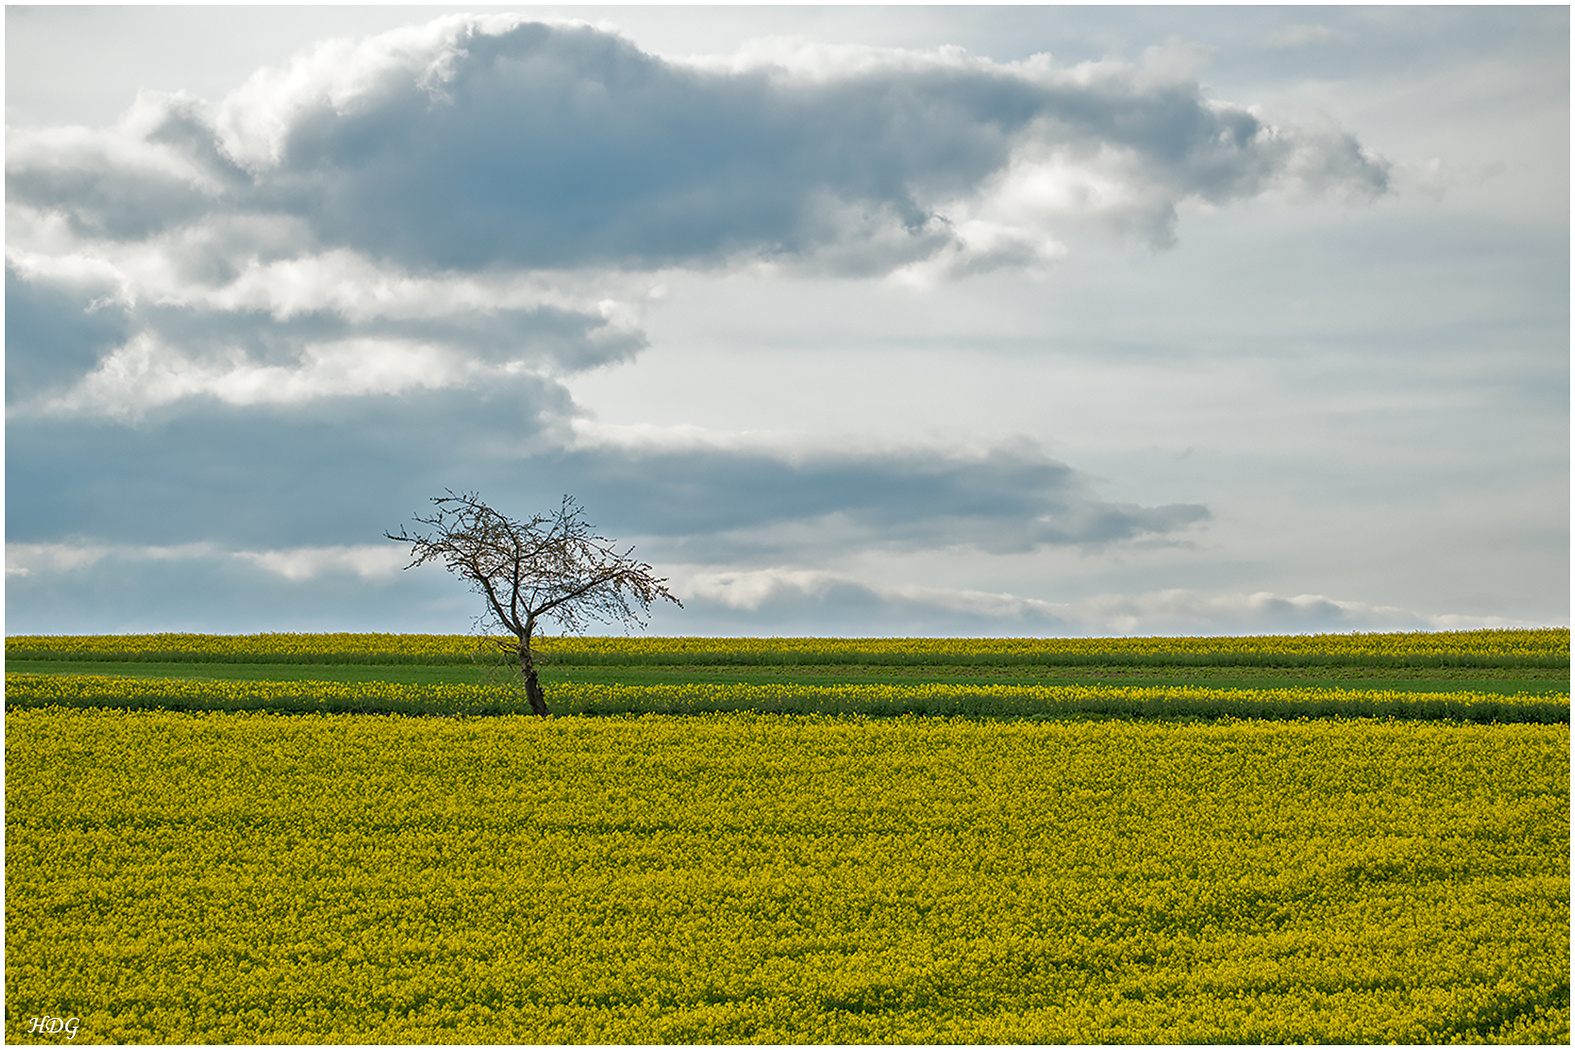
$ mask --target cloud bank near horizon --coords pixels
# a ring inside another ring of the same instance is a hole
[[[652,632],[666,634],[867,636],[888,633],[957,636],[1309,633],[1535,627],[1544,624],[1504,617],[1430,613],[1308,594],[1210,593],[1179,589],[1133,594],[1098,594],[1074,601],[1056,602],[999,592],[925,585],[881,586],[845,573],[794,567],[717,572],[701,563],[668,569],[685,611],[654,610]],[[235,631],[340,629],[355,609],[397,590],[402,601],[379,629],[447,633],[464,630],[476,611],[470,597],[440,570],[428,566],[402,579],[409,551],[391,543],[247,551],[203,543],[173,546],[7,544],[6,586],[36,606],[30,633],[111,633],[162,630],[202,630],[216,618],[231,622]],[[149,599],[147,609],[95,609],[90,599],[106,589],[132,588]],[[177,611],[163,605],[175,595],[186,595]]]

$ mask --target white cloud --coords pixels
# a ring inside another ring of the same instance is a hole
[[[1137,594],[1103,594],[1071,602],[1054,602],[1009,593],[927,586],[873,584],[850,574],[786,567],[716,572],[687,566],[671,572],[673,590],[703,614],[707,604],[738,614],[807,620],[838,616],[838,605],[874,613],[880,622],[949,619],[987,633],[1059,634],[1095,636],[1199,634],[1308,633],[1368,630],[1444,630],[1541,625],[1504,617],[1415,610],[1309,594],[1282,596],[1266,592],[1210,594],[1184,588]]]
[[[1376,606],[1358,601],[1338,600],[1319,595],[1281,596],[1266,592],[1208,595],[1182,588],[1137,595],[1101,595],[1068,606],[1071,617],[1104,633],[1131,634],[1160,633],[1238,633],[1256,630],[1279,632],[1290,630],[1414,629],[1432,624],[1438,617],[1390,606]],[[1502,626],[1496,618],[1474,619],[1470,626]],[[1472,617],[1452,617],[1461,623]]]
[[[258,364],[238,349],[223,355],[194,359],[144,333],[112,353],[70,390],[47,400],[36,410],[43,415],[101,415],[124,420],[137,420],[150,411],[189,398],[212,398],[229,405],[298,404],[324,397],[391,395],[464,384],[482,370],[444,347],[403,341],[360,339],[304,346],[295,362],[280,365]]]
[[[179,561],[213,557],[217,549],[212,543],[195,543],[169,546],[149,545],[140,546],[81,543],[8,543],[5,547],[6,562],[5,575],[23,577],[75,572],[93,568],[106,559],[117,559],[135,561]]]
[[[1037,56],[1024,63],[999,64],[986,57],[971,55],[964,48],[948,45],[929,50],[825,42],[790,36],[769,36],[750,39],[730,53],[673,58],[674,62],[705,72],[736,75],[758,72],[770,73],[784,83],[824,84],[854,77],[942,68],[978,71],[1018,71],[1032,73],[1049,69],[1049,55]]]
[[[733,610],[754,611],[770,600],[784,596],[820,598],[835,585],[853,583],[848,578],[829,572],[814,570],[767,569],[763,570],[677,575],[672,578],[675,587],[681,589],[685,595],[715,603]]]
[[[297,123],[318,113],[352,114],[378,93],[413,86],[429,98],[444,99],[444,84],[452,78],[456,64],[466,57],[465,45],[473,35],[489,36],[508,32],[524,20],[520,15],[455,15],[392,30],[361,40],[340,38],[321,42],[284,66],[261,68],[219,106],[216,121],[225,150],[255,172],[280,163],[289,136]],[[550,24],[572,26],[583,22],[548,20]]]
[[[293,218],[222,218],[130,242],[77,237],[62,229],[58,217],[25,209],[14,210],[23,228],[14,230],[6,251],[7,266],[29,281],[95,287],[106,301],[238,314],[263,313],[276,323],[323,312],[353,323],[442,319],[480,312],[550,310],[587,315],[611,327],[615,334],[630,335],[639,329],[641,301],[650,295],[645,283],[610,275],[557,271],[417,272],[349,249],[299,250],[311,237]]]
[[[104,546],[81,546],[65,544],[15,544],[7,543],[6,548],[5,576],[29,577],[35,573],[67,572],[92,566],[100,560],[110,551]]]
[[[391,579],[409,563],[408,551],[389,544],[293,548],[281,550],[233,552],[233,556],[252,563],[268,572],[294,582],[309,580],[328,574],[351,574],[367,580],[379,581]]]
[[[157,99],[140,97],[117,128],[105,132],[78,126],[8,130],[6,138],[7,165],[24,172],[49,171],[85,183],[104,172],[114,172],[117,177],[147,190],[162,186],[173,192],[185,190],[199,197],[213,197],[223,190],[223,184],[190,154],[149,136],[171,111],[190,105],[190,100],[175,96]]]
[[[96,568],[107,562],[207,562],[240,561],[292,582],[306,582],[325,575],[352,575],[368,581],[386,581],[398,574],[408,563],[408,551],[393,544],[313,546],[271,550],[226,550],[215,544],[204,542],[169,546],[79,543],[6,543],[6,576],[27,577],[77,573]]]
[[[1299,23],[1276,30],[1268,34],[1264,41],[1267,46],[1273,48],[1298,48],[1313,44],[1324,44],[1348,39],[1344,34],[1337,34],[1324,25],[1315,23]]]
[[[150,410],[195,398],[213,398],[230,405],[297,404],[321,398],[384,396],[483,384],[521,373],[552,377],[627,358],[643,346],[638,306],[606,294],[605,282],[565,280],[557,287],[550,276],[482,274],[414,275],[345,251],[267,260],[252,255],[219,281],[191,280],[192,259],[215,254],[190,243],[196,238],[172,235],[150,244],[107,244],[101,256],[8,250],[7,268],[41,294],[54,289],[75,297],[83,314],[113,313],[137,333],[109,351],[74,382],[40,391],[14,382],[7,395],[20,415],[96,415],[134,421]],[[11,360],[60,361],[50,346],[31,342],[24,327],[12,326]]]

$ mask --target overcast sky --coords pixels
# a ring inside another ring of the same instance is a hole
[[[575,494],[595,524],[666,574],[687,608],[659,610],[650,629],[661,634],[893,635],[1228,634],[1569,624],[1569,8],[695,8],[547,6],[515,8],[6,7],[6,632],[346,630],[469,631],[479,601],[439,568],[402,571],[408,552],[381,538],[446,489],[475,490],[503,512],[523,517]]]

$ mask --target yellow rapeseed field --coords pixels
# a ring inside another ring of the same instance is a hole
[[[27,1032],[29,1017],[78,1018],[77,1042],[1333,1042],[1568,1041],[1569,726],[1380,721],[1057,722],[757,715],[467,719],[12,708],[6,715],[6,1038],[63,1042]]]
[[[161,658],[188,656],[235,660],[291,658],[305,662],[344,657],[399,657],[413,659],[471,659],[484,641],[472,635],[360,633],[266,633],[247,635],[223,635],[180,633],[61,636],[14,636],[6,638],[6,657],[14,659],[65,658],[90,656],[102,659]]]
[[[1279,656],[1355,658],[1460,657],[1569,658],[1570,630],[1558,629],[1205,637],[955,639],[933,638],[761,638],[579,637],[543,639],[547,652],[561,659],[727,659],[741,662],[777,658],[856,663],[867,659],[1055,659],[1104,657],[1261,658]],[[127,659],[196,658],[231,660],[345,660],[452,661],[472,659],[485,642],[470,635],[377,634],[373,633],[216,635],[170,634],[75,636],[17,636],[6,639],[9,659],[71,658]]]
[[[859,656],[903,656],[918,661],[933,656],[999,656],[1036,657],[1125,655],[1198,657],[1282,655],[1355,656],[1487,655],[1492,656],[1569,656],[1569,629],[1541,629],[1208,637],[1026,638],[882,638],[860,639],[798,638],[646,638],[632,637],[572,638],[553,641],[565,654],[646,654],[777,653],[840,656],[856,663]]]

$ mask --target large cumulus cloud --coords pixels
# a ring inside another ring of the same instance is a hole
[[[713,263],[740,255],[805,256],[840,245],[870,268],[888,268],[950,248],[988,249],[987,238],[1035,248],[1055,219],[1100,212],[1161,242],[1169,237],[1177,202],[1191,198],[1221,203],[1292,183],[1379,194],[1388,170],[1343,133],[1276,127],[1249,110],[1210,99],[1196,82],[1161,78],[1118,62],[1059,69],[1046,58],[1005,65],[959,53],[873,52],[813,73],[769,61],[720,69],[681,64],[646,54],[620,36],[585,26],[455,17],[355,44],[329,44],[284,70],[265,70],[215,108],[184,98],[146,98],[114,132],[96,135],[80,129],[23,134],[7,151],[10,201],[57,215],[78,235],[138,241],[220,215],[293,219],[315,250],[346,249],[416,269],[500,266],[534,269],[600,265],[640,268]]]

